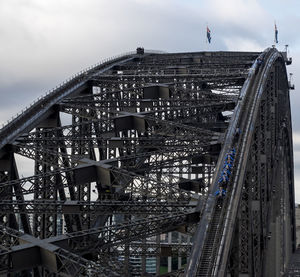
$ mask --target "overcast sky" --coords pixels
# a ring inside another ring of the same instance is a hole
[[[300,0],[294,0],[148,0],[0,0],[0,123],[4,123],[11,117],[47,91],[75,73],[107,57],[134,50],[139,46],[149,49],[163,50],[168,52],[218,50],[261,51],[274,44],[274,20],[277,24],[279,33],[279,43],[276,47],[281,51],[288,44],[294,64],[288,67],[288,71],[294,73],[293,78],[296,88],[291,94],[294,140],[295,180],[296,188],[296,201],[300,203],[300,119],[300,96],[297,92],[300,88],[300,39],[299,35],[300,19]],[[205,44],[206,24],[211,28],[212,41],[210,45]]]

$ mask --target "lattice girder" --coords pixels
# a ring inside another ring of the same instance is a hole
[[[251,158],[238,176],[244,176],[236,223],[234,227],[235,237],[231,248],[226,248],[224,261],[211,259],[209,273],[219,266],[231,274],[265,273],[262,262],[268,264],[271,260],[266,259],[266,249],[272,249],[267,240],[270,230],[287,231],[287,224],[280,221],[284,215],[293,226],[292,207],[286,204],[293,199],[292,190],[280,197],[286,182],[292,188],[289,104],[284,83],[285,68],[281,63],[268,60],[277,50],[266,51],[265,61],[274,67],[268,71],[262,98],[257,106],[245,93],[245,86],[259,87],[260,81],[250,77],[256,75],[254,62],[261,53],[245,52],[208,52],[165,54],[132,54],[106,62],[80,74],[39,101],[0,131],[0,208],[1,232],[0,273],[17,272],[31,276],[135,276],[159,273],[161,265],[173,265],[171,276],[183,274],[183,263],[198,259],[195,250],[199,241],[208,239],[199,230],[199,225],[213,214],[206,210],[208,203],[216,203],[212,211],[216,212],[219,224],[209,227],[209,238],[213,240],[213,249],[207,250],[212,256],[219,257],[222,236],[214,238],[214,232],[226,233],[227,207],[232,200],[230,191],[221,205],[214,195],[222,159],[231,143],[237,144],[237,157],[243,159],[241,140],[245,134],[235,138],[234,121],[245,127],[254,110],[259,109],[252,127]],[[33,162],[32,174],[19,178],[20,158]],[[270,216],[276,214],[283,227],[271,227]],[[19,261],[20,253],[33,253],[33,261]],[[287,257],[292,246],[282,244],[280,254]],[[274,194],[285,209],[280,209],[270,200]],[[290,155],[281,164],[276,159],[286,153]],[[272,180],[277,178],[281,180],[274,189]],[[279,126],[284,122],[286,130],[284,134]],[[281,175],[275,176],[273,171],[278,169]],[[193,274],[199,269],[198,264]]]

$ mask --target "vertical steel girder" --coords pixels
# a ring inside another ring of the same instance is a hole
[[[277,272],[283,271],[293,247],[294,236],[293,197],[293,180],[290,112],[285,68],[279,57],[273,62],[262,87],[261,99],[254,103],[256,92],[245,93],[247,85],[257,89],[262,81],[254,78],[253,64],[260,53],[242,52],[199,52],[172,54],[132,54],[109,61],[75,77],[41,100],[0,132],[0,217],[1,229],[0,274],[8,276],[12,272],[33,276],[145,276],[149,274],[160,274],[168,268],[168,276],[183,275],[185,262],[188,268],[201,252],[200,262],[189,276],[212,274],[219,276],[229,274],[276,276]],[[233,175],[241,176],[240,195],[234,198],[235,192],[229,189],[227,199],[213,201],[223,156],[230,146],[229,141],[235,144],[240,161],[246,161],[242,171],[234,164]],[[247,126],[247,120],[253,118],[248,154],[244,156],[242,140],[247,134],[236,137],[232,126]],[[227,214],[232,208],[230,198],[240,205],[231,232],[226,229]],[[32,160],[32,176],[19,178],[18,167],[22,167],[19,154],[27,161]],[[206,235],[198,233],[203,220],[213,216]],[[225,236],[228,236],[224,260],[220,259],[220,250]],[[212,216],[206,210],[208,203],[215,203]],[[271,272],[266,269],[274,262],[279,265]],[[21,260],[21,255],[33,255],[31,260]],[[205,246],[196,249],[202,239]],[[270,50],[265,57],[270,56],[275,50]],[[254,110],[255,117],[247,111]],[[289,234],[285,240],[282,233]],[[210,266],[203,271],[203,265]]]

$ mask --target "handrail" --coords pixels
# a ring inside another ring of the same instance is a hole
[[[248,76],[241,90],[238,102],[235,108],[233,116],[227,131],[222,151],[219,156],[212,182],[209,189],[208,197],[202,212],[201,223],[199,224],[194,237],[194,243],[191,252],[190,259],[186,268],[185,276],[194,276],[193,273],[196,272],[200,262],[202,250],[204,246],[206,235],[214,212],[215,202],[216,204],[214,193],[217,189],[218,185],[217,180],[221,173],[222,168],[222,164],[227,153],[232,146],[233,138],[235,131],[238,126],[238,122],[241,112],[241,110],[245,102],[250,83],[252,82],[255,77],[255,71],[258,66],[256,62],[255,62],[249,71]],[[265,50],[268,51],[269,49]]]
[[[101,61],[74,74],[70,77],[65,80],[55,87],[46,92],[44,95],[40,96],[27,106],[21,110],[21,113],[18,113],[9,120],[8,119],[7,124],[2,123],[2,129],[1,127],[0,132],[2,131],[3,127],[4,127],[10,123],[15,119],[21,115],[29,108],[35,104],[40,100],[51,94],[57,90],[58,89],[62,87],[67,83],[75,79],[80,75],[87,72],[92,69],[93,69],[98,66],[102,65],[108,62],[126,55],[134,54],[134,52],[132,51],[130,52],[129,52],[118,55],[108,58],[101,60]]]
[[[124,53],[107,58],[104,59],[99,62],[84,69],[74,74],[70,77],[63,81],[55,87],[46,92],[45,94],[40,96],[27,106],[14,116],[5,123],[3,123],[1,128],[0,131],[0,137],[2,132],[18,118],[24,115],[25,112],[37,103],[51,95],[52,95],[56,92],[62,88],[67,84],[78,79],[79,78],[88,75],[85,73],[90,73],[95,70],[97,70],[101,67],[109,63],[116,61],[121,58],[126,58],[124,57],[135,55],[137,51],[130,51]],[[147,54],[162,54],[166,53],[166,52],[158,50],[148,50],[143,51]]]
[[[232,145],[234,131],[236,127],[242,127],[237,125],[240,120],[240,115],[244,106],[247,105],[247,110],[250,110],[250,115],[245,123],[243,130],[243,135],[242,146],[238,148],[240,153],[244,153],[250,147],[247,143],[254,123],[256,112],[260,98],[262,94],[267,74],[275,60],[280,54],[273,49],[267,48],[263,54],[268,55],[268,58],[265,58],[266,64],[263,68],[263,71],[257,76],[255,72],[258,67],[257,62],[254,63],[249,73],[248,77],[243,86],[239,100],[234,112],[233,119],[230,123],[223,148],[218,160],[218,162],[212,183],[209,189],[209,195],[206,202],[201,219],[201,222],[198,227],[194,239],[194,243],[191,254],[189,263],[184,276],[194,276],[193,273],[196,272],[201,260],[201,256],[205,241],[207,232],[213,217],[215,204],[216,201],[213,193],[217,188],[216,178],[220,175],[220,163],[224,160],[224,156]],[[244,175],[242,169],[245,167],[247,160],[242,160],[237,166],[236,172],[242,171],[240,174],[236,174],[233,182],[231,194],[228,197],[229,204],[224,219],[224,226],[222,230],[220,243],[217,250],[217,254],[212,264],[213,276],[223,276],[226,268],[227,258],[229,252],[232,235],[233,234],[234,222],[240,197],[241,187],[241,183]],[[250,85],[259,75],[260,77],[259,81],[254,89]],[[252,94],[253,99],[249,98]],[[236,153],[241,157],[241,154]]]
[[[240,199],[241,187],[241,183],[243,179],[244,174],[237,174],[234,179],[232,197],[225,217],[224,229],[222,235],[221,242],[218,255],[218,259],[216,264],[216,268],[214,276],[221,276],[225,273],[226,262],[221,260],[221,256],[226,258],[227,257],[226,253],[224,256],[224,251],[228,251],[228,244],[230,244],[233,230],[234,227],[232,223],[232,219],[234,218],[237,211],[237,206],[238,202],[236,198],[234,200],[233,197],[236,196]],[[267,73],[276,59],[280,55],[278,51],[275,52],[271,47],[271,53],[265,66],[260,79],[256,90],[255,97],[253,100],[249,118],[246,128],[240,151],[243,153],[248,153],[250,145],[248,140],[251,137],[252,127],[255,121],[256,113],[257,115],[258,104],[262,95],[263,89],[265,85]],[[242,160],[242,166],[240,162],[238,165],[237,171],[241,171],[246,165],[247,160]],[[234,191],[236,195],[233,195]]]

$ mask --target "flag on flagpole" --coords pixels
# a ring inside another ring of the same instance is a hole
[[[211,42],[211,32],[209,28],[208,27],[207,25],[207,39],[210,44]]]
[[[278,43],[278,31],[276,23],[275,24],[275,43]]]

